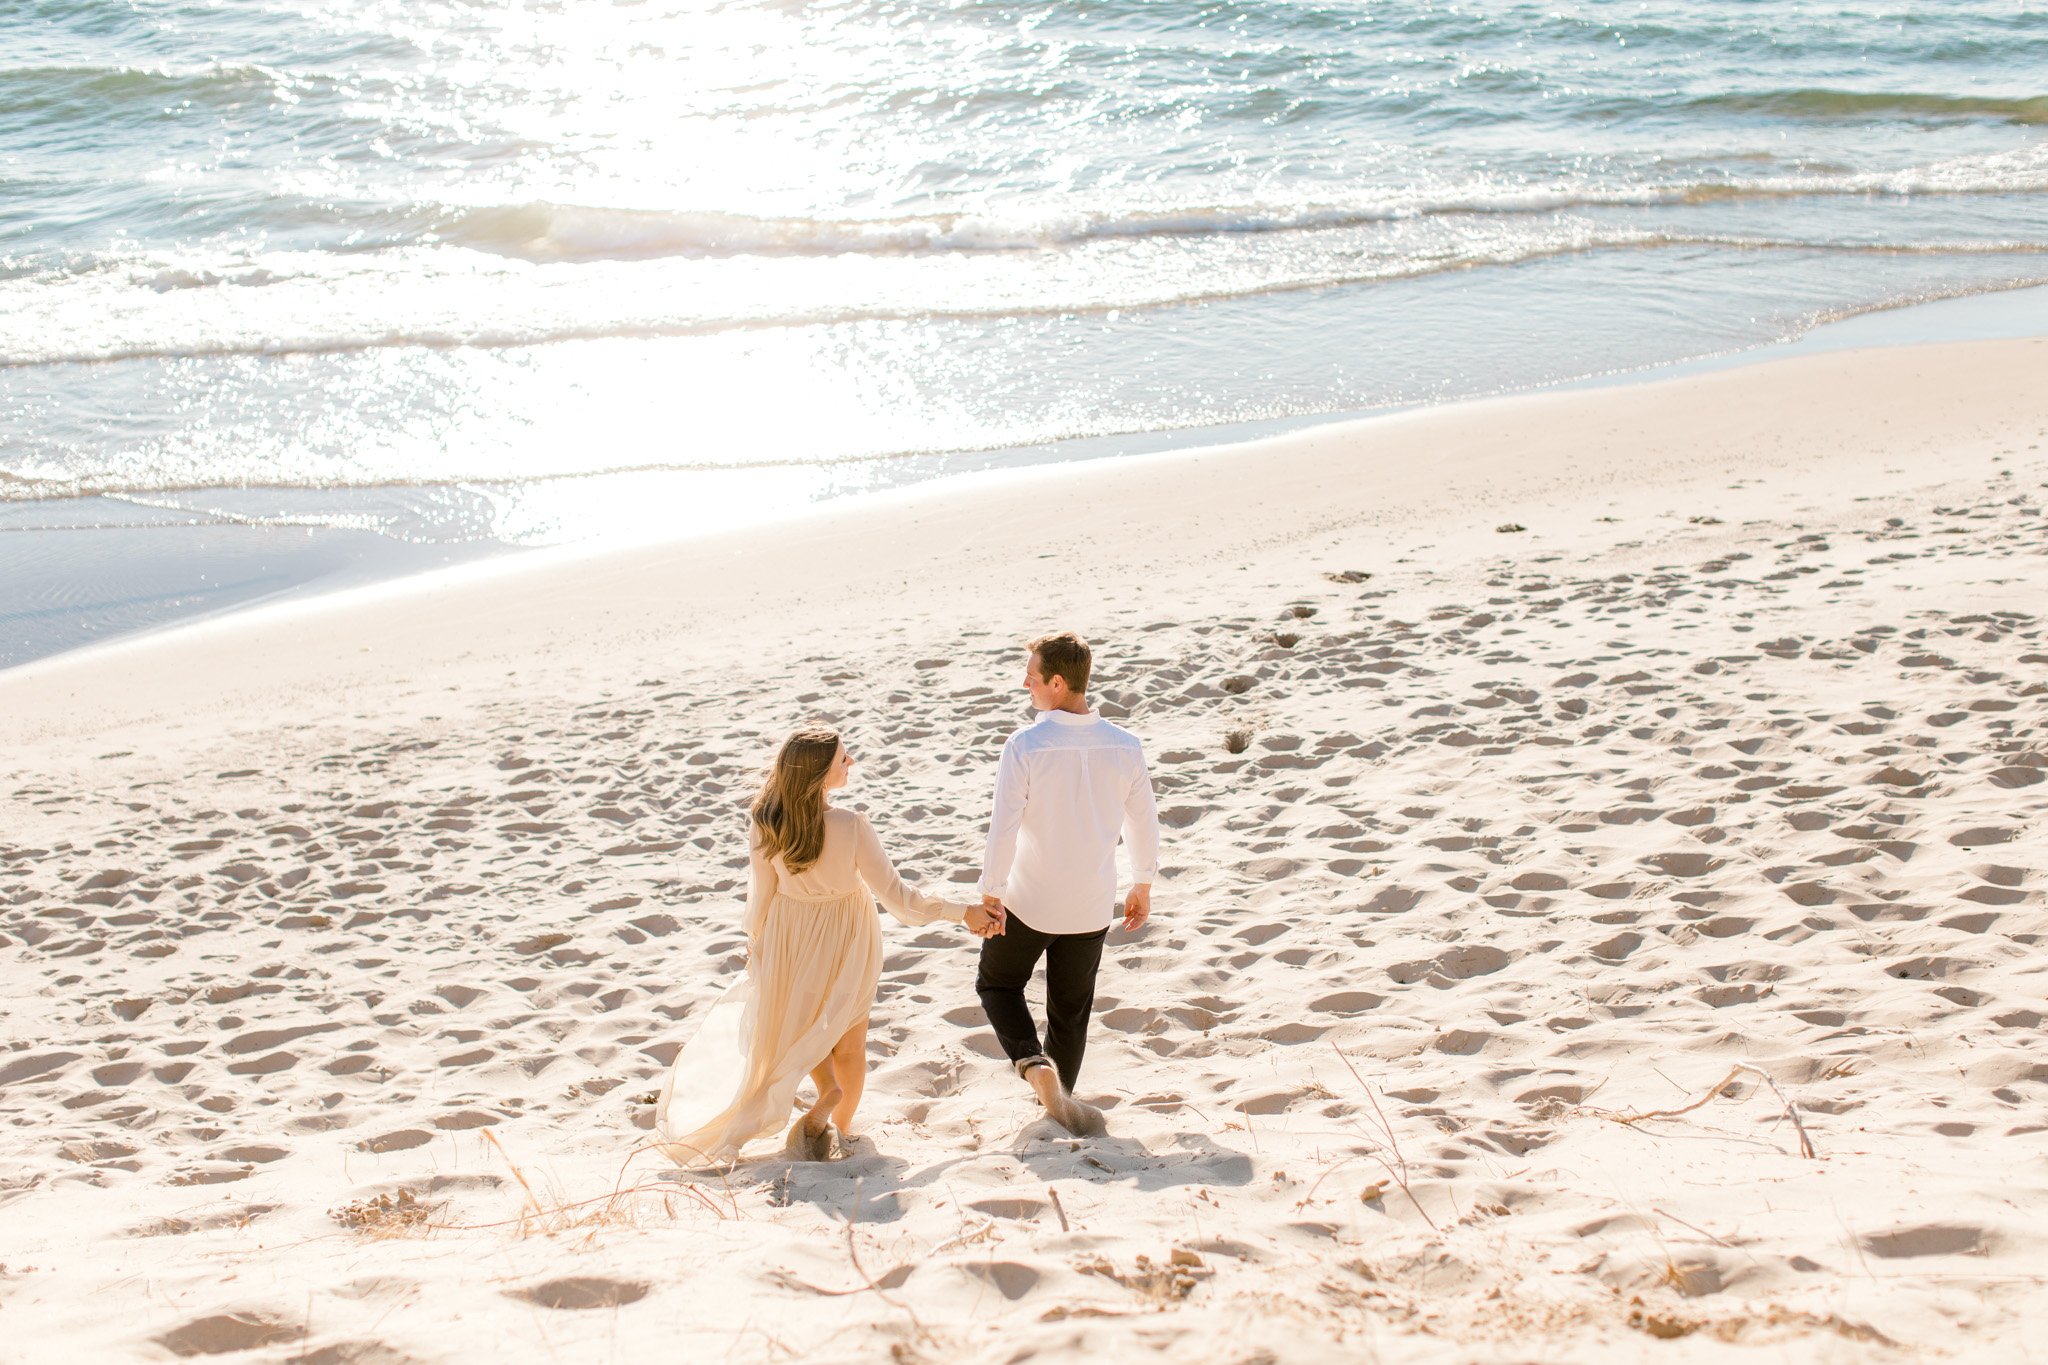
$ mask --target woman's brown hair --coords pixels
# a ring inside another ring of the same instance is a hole
[[[823,726],[806,726],[789,735],[778,752],[772,768],[750,807],[751,824],[766,859],[782,856],[791,873],[802,872],[818,861],[824,840],[826,806],[822,787],[840,748],[838,732]]]

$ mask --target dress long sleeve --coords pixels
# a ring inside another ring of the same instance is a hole
[[[894,867],[870,822],[861,814],[857,823],[856,870],[877,901],[901,922],[911,926],[919,926],[942,920],[961,923],[968,908],[924,893],[904,881]]]
[[[777,876],[772,860],[765,856],[758,834],[750,831],[749,846],[749,886],[746,912],[742,927],[749,942],[753,942],[760,932],[767,908],[777,888]]]

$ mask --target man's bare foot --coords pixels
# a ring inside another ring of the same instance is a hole
[[[1100,1111],[1073,1098],[1061,1083],[1054,1067],[1046,1064],[1028,1068],[1025,1078],[1032,1086],[1050,1118],[1075,1136],[1100,1136],[1106,1132],[1106,1123]]]
[[[1069,1117],[1060,1121],[1072,1132],[1082,1137],[1099,1137],[1107,1134],[1106,1120],[1101,1110],[1069,1095],[1067,1099]]]

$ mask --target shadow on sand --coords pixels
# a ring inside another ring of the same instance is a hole
[[[1217,1145],[1206,1133],[1178,1132],[1157,1151],[1137,1140],[1111,1135],[1089,1139],[1076,1138],[1045,1118],[1028,1123],[1005,1149],[991,1148],[913,1168],[907,1160],[879,1149],[867,1138],[848,1141],[839,1159],[826,1162],[793,1161],[779,1155],[741,1163],[731,1171],[677,1170],[662,1173],[659,1179],[698,1188],[714,1199],[726,1193],[765,1192],[771,1205],[804,1203],[857,1223],[890,1223],[902,1217],[907,1206],[906,1194],[942,1184],[955,1169],[1005,1155],[1024,1168],[1032,1185],[1067,1180],[1099,1184],[1130,1184],[1146,1193],[1184,1185],[1244,1186],[1254,1178],[1251,1158]]]

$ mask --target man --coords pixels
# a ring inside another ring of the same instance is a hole
[[[1056,1122],[1076,1134],[1104,1131],[1100,1112],[1074,1099],[1103,944],[1117,909],[1116,849],[1120,833],[1129,850],[1134,884],[1121,903],[1124,928],[1133,932],[1147,923],[1160,845],[1156,807],[1142,748],[1136,736],[1093,713],[1087,699],[1092,653],[1078,636],[1066,631],[1033,641],[1024,682],[1038,719],[1010,736],[1000,757],[980,892],[1001,922],[982,942],[976,988],[987,1017],[1010,1060]],[[1046,1029],[1043,1046],[1023,992],[1042,956],[1046,963]]]

